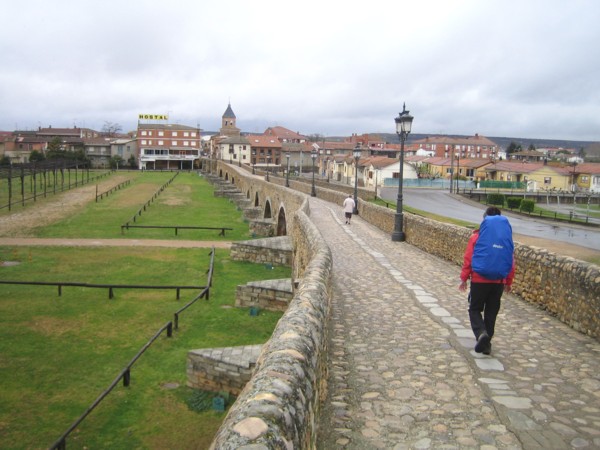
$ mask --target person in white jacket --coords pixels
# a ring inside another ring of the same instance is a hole
[[[346,220],[345,224],[350,224],[351,222],[352,215],[356,206],[351,194],[349,194],[347,198],[344,200],[343,205]]]

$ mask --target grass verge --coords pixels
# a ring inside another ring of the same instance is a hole
[[[51,445],[112,381],[126,364],[163,324],[171,320],[173,313],[195,295],[192,291],[182,291],[181,300],[176,300],[175,291],[116,290],[114,299],[110,301],[104,289],[64,288],[59,298],[56,288],[7,285],[0,285],[0,438],[3,448],[38,448]],[[133,366],[130,387],[117,386],[67,439],[67,448],[207,448],[224,415],[212,411],[197,413],[186,406],[192,391],[186,387],[186,356],[189,349],[256,344],[267,340],[281,314],[265,311],[257,316],[250,316],[247,309],[233,308],[236,286],[252,280],[290,277],[290,268],[276,267],[269,271],[262,265],[230,261],[228,251],[218,249],[215,264],[215,278],[209,301],[200,300],[180,315],[179,328],[170,339],[164,333]],[[15,265],[0,267],[3,280],[16,280],[149,283],[154,284],[205,284],[209,258],[208,249],[2,247],[0,251],[0,260],[19,262]]]

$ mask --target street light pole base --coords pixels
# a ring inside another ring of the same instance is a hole
[[[404,242],[405,240],[405,233],[401,231],[394,231],[391,237],[393,242]]]

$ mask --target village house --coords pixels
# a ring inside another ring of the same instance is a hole
[[[485,137],[476,134],[471,137],[456,137],[446,136],[428,137],[424,139],[413,141],[412,144],[423,150],[432,151],[437,157],[452,158],[458,154],[460,158],[480,158],[493,160],[506,159],[506,155],[496,143]]]
[[[363,176],[363,185],[376,191],[383,186],[397,186],[399,177],[399,159],[390,158],[385,156],[373,156],[359,161],[359,165],[362,163],[364,167]],[[405,160],[403,167],[403,180],[418,179],[417,166]]]
[[[93,168],[110,168],[111,148],[111,138],[95,137],[93,138],[83,138],[83,145],[84,153],[90,161],[90,166]]]
[[[290,171],[301,173],[303,170],[308,171],[312,164],[310,155],[313,148],[311,143],[307,137],[298,133],[281,126],[274,126],[266,129],[262,134],[269,138],[277,140],[280,144],[280,155],[279,160],[282,165],[287,165],[287,155],[289,154]]]
[[[573,173],[569,171],[568,167],[547,164],[542,162],[529,162],[501,161],[486,167],[489,180],[506,181],[524,184],[528,191],[547,190],[554,190],[571,191],[573,186]]]
[[[16,131],[14,132],[3,132],[0,136],[0,156],[6,156],[12,164],[28,163],[32,151],[36,151],[44,154],[48,145],[48,139],[44,137],[38,137],[34,131]]]
[[[274,166],[280,167],[283,163],[283,165],[287,164],[287,161],[281,161],[286,159],[282,154],[282,144],[275,136],[261,135],[248,135],[247,137],[251,150],[251,156],[250,163],[255,167],[267,168],[269,171]]]
[[[131,167],[137,167],[137,157],[138,153],[137,148],[137,140],[134,138],[115,138],[110,143],[111,150],[110,151],[111,157],[119,157],[121,161],[120,166],[117,163],[117,168],[126,166]]]

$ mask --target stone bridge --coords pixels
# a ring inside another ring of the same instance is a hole
[[[349,448],[386,448],[392,442],[413,442],[417,448],[429,448],[435,440],[420,428],[422,437],[396,433],[391,441],[387,441],[374,417],[362,431],[347,429],[340,425],[349,421],[348,401],[339,400],[349,392],[350,381],[338,387],[335,380],[345,377],[346,369],[327,386],[336,352],[333,331],[337,323],[332,323],[333,275],[332,236],[325,240],[315,221],[328,230],[332,227],[321,219],[335,214],[348,192],[347,188],[333,189],[327,184],[318,182],[316,204],[310,205],[311,184],[290,179],[290,188],[286,188],[284,179],[271,176],[268,182],[263,175],[253,175],[248,168],[205,160],[202,172],[215,183],[215,195],[226,196],[236,203],[250,223],[250,230],[257,237],[288,237],[290,242],[289,259],[292,269],[292,299],[269,341],[263,345],[249,379],[226,417],[213,443],[214,449],[318,448],[317,440],[326,441],[318,424],[333,424],[339,435],[329,444]],[[577,332],[595,352],[596,368],[600,349],[600,270],[597,266],[515,243],[515,256],[518,272],[513,285],[513,293],[533,305],[546,317],[554,316]],[[406,243],[394,243],[379,239],[384,232],[388,237],[394,226],[394,212],[365,201],[373,195],[361,189],[358,208],[361,219],[373,227],[369,231],[376,240],[371,244],[350,230],[345,232],[381,266],[373,278],[386,271],[414,292],[414,297],[423,303],[438,322],[444,323],[456,336],[456,341],[470,345],[468,333],[446,309],[440,307],[434,295],[430,294],[442,280],[424,274],[427,268],[415,273],[414,278],[426,275],[420,286],[403,278],[388,260],[396,255],[384,256],[392,245],[406,246],[406,255],[414,250],[431,255],[432,268],[440,258],[459,266],[471,231],[405,213]],[[600,446],[600,433],[570,436],[572,429],[563,423],[547,429],[526,416],[508,415],[507,424],[517,416],[528,426],[520,424],[507,428],[492,421],[488,428],[497,434],[495,446],[508,448],[544,448],[546,441],[569,447]],[[588,426],[581,429],[599,429],[600,417],[599,381],[597,371],[588,382],[594,392],[587,416],[578,418]],[[330,396],[337,388],[347,392],[336,399]],[[460,437],[448,442],[451,448],[459,448]],[[364,399],[379,397],[380,392],[366,392]],[[465,440],[464,445],[477,447],[477,441]],[[400,425],[405,416],[415,416],[401,413],[397,418]],[[513,395],[515,406],[520,407],[520,397]],[[316,208],[318,216],[311,218],[311,210]],[[447,430],[446,424],[430,428]],[[483,440],[492,440],[489,429]],[[396,448],[414,448],[407,443]],[[360,408],[369,409],[366,399]],[[495,365],[489,361],[476,366]]]

